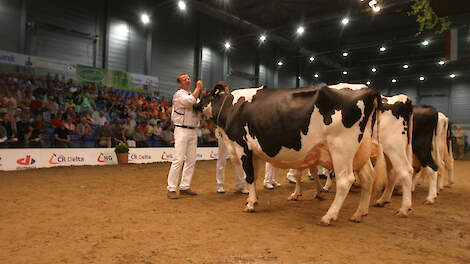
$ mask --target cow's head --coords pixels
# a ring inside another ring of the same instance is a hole
[[[200,98],[200,101],[194,106],[194,110],[198,112],[202,112],[202,113],[210,118],[213,118],[221,108],[223,103],[225,97],[229,96],[222,85],[216,84],[214,88]],[[226,102],[226,104],[228,103],[230,102]]]

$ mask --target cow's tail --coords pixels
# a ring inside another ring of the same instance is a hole
[[[443,123],[443,119],[439,117],[439,113],[438,112],[438,116],[436,129],[433,136],[432,143],[432,157],[434,161],[434,162],[437,166],[437,171],[442,172],[443,161],[441,155],[439,148],[440,148],[440,144],[441,136],[443,132],[443,129],[445,125]]]
[[[413,162],[413,154],[412,143],[413,133],[414,125],[413,127],[414,118],[413,114],[412,114],[411,114],[409,118],[408,122],[407,141],[408,139],[406,152],[409,163],[410,164],[414,163]],[[410,109],[411,113],[412,113],[412,106],[411,101],[410,103]]]
[[[451,127],[452,125],[449,119],[447,121],[446,142],[447,150],[449,158],[449,159],[453,161],[454,160],[452,146],[452,136],[453,138]]]
[[[446,165],[446,166],[448,170],[448,180],[447,184],[450,185],[454,183],[454,160],[452,144],[452,137],[451,124],[450,119],[448,123],[447,138],[447,143],[448,159]]]
[[[374,129],[373,130],[372,141],[377,147],[377,156],[374,168],[374,177],[373,192],[373,196],[379,193],[381,193],[385,186],[387,181],[387,174],[385,158],[382,146],[380,142],[380,124],[381,108],[382,104],[380,95],[376,98],[375,110],[374,115],[376,116],[375,121],[372,125]]]

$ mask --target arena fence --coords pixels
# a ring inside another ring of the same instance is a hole
[[[78,149],[56,148],[49,148],[47,149],[2,149],[0,152],[0,170],[6,171],[19,170],[38,168],[45,168],[63,166],[103,165],[108,165],[117,164],[117,159],[113,148],[98,148]],[[174,154],[174,148],[131,148],[129,154],[129,163],[140,164],[144,163],[165,162],[169,162],[173,160]],[[197,148],[197,160],[210,160],[217,159],[218,155],[218,148],[207,147]]]

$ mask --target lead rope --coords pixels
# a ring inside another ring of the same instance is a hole
[[[219,127],[219,118],[222,110],[224,106],[226,100],[228,96],[226,95],[223,101],[223,103],[218,113],[216,121],[216,123]]]

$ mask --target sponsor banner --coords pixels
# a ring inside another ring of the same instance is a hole
[[[144,75],[140,74],[124,72],[81,65],[78,65],[63,61],[50,58],[40,57],[0,50],[0,64],[6,64],[38,68],[62,72],[66,74],[68,78],[77,79],[82,82],[90,82],[122,90],[127,90],[147,93],[156,92],[159,87],[159,81],[158,77]]]
[[[31,67],[35,66],[35,58],[36,57],[27,55],[10,52],[2,50],[0,50],[0,63],[5,64],[15,65]]]
[[[81,65],[76,65],[75,69],[78,80],[84,83],[88,83],[89,82],[104,86],[113,87],[114,89],[127,90],[138,92],[148,92],[146,93],[157,91],[159,80],[158,78],[144,75],[125,72],[107,69],[93,67]]]
[[[69,76],[76,73],[75,65],[62,61],[48,58],[40,57],[35,57],[35,62],[34,67],[48,69],[65,72]]]
[[[41,68],[60,71],[70,73],[71,72],[75,73],[76,69],[75,70],[75,65],[59,60],[22,54],[0,50],[0,64],[8,64],[13,65],[30,67]]]
[[[88,148],[84,149],[0,149],[0,170],[20,170],[38,168],[44,168],[62,166],[102,165],[106,165],[117,164],[117,159],[113,148]],[[174,148],[130,148],[129,159],[130,163],[138,164],[160,162],[171,162],[174,158]],[[197,160],[212,160],[217,159],[218,152],[218,148],[197,148]]]
[[[135,88],[147,90],[152,91],[156,91],[154,90],[158,89],[159,83],[159,78],[155,77],[144,75],[134,73],[130,73],[131,78],[131,82],[134,84]]]

